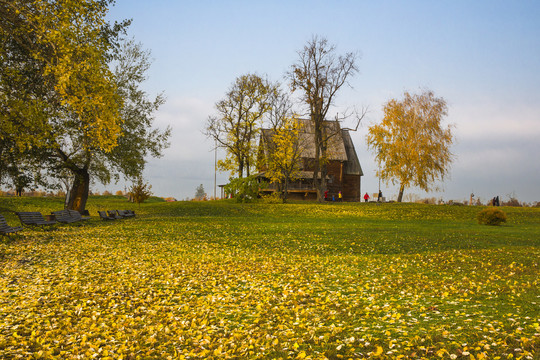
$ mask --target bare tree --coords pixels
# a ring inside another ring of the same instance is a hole
[[[329,134],[324,122],[333,104],[337,93],[358,70],[356,63],[357,55],[351,52],[344,55],[335,56],[335,46],[328,43],[327,39],[314,36],[298,54],[298,60],[287,74],[293,92],[299,90],[302,94],[302,101],[308,109],[310,118],[314,127],[315,159],[313,179],[314,185],[317,191],[317,197],[319,201],[323,201],[323,195],[326,188],[328,139],[334,134]],[[336,116],[336,122],[340,118]]]

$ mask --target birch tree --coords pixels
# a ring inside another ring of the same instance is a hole
[[[368,147],[374,151],[380,169],[376,174],[385,182],[398,183],[400,188],[397,201],[401,203],[405,187],[417,186],[426,191],[430,191],[434,186],[435,180],[443,180],[448,173],[453,157],[450,148],[453,142],[451,126],[443,127],[442,122],[448,112],[446,102],[443,98],[436,97],[432,91],[427,90],[419,94],[411,94],[405,91],[403,100],[392,99],[383,105],[384,117],[381,123],[372,126],[368,129],[367,140]]]

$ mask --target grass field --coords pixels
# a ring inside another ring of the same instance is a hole
[[[138,207],[118,197],[92,197],[87,205],[94,219],[81,225],[61,225],[49,231],[26,229],[11,239],[0,238],[0,358],[198,359],[203,358],[363,359],[437,358],[446,359],[540,359],[540,208],[504,208],[509,222],[499,227],[480,225],[474,220],[481,207],[407,204],[237,204],[229,201],[164,203],[156,200]],[[0,211],[12,226],[19,223],[12,211],[37,210],[45,213],[62,208],[62,199],[0,198]],[[110,222],[98,221],[96,210],[134,208],[137,218]]]

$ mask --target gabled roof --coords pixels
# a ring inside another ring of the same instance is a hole
[[[363,176],[363,172],[356,152],[351,138],[348,130],[341,130],[344,144],[347,155],[348,160],[345,166],[345,172],[346,174]]]
[[[328,147],[327,152],[328,160],[333,161],[340,161],[345,162],[345,174],[358,175],[362,176],[363,174],[353,143],[348,130],[341,130],[339,122],[333,121],[324,121],[324,129],[328,137]],[[314,136],[315,130],[312,120],[307,119],[299,119],[302,126],[299,135],[299,141],[301,145],[301,158],[314,159],[316,151]],[[262,129],[261,141],[264,145],[263,150],[266,154],[269,148],[273,143],[272,139],[273,133],[273,129]]]
[[[348,160],[347,154],[341,134],[341,130],[338,122],[334,121],[324,121],[324,130],[328,139],[328,144],[327,155],[329,160],[346,161]],[[299,119],[302,125],[302,129],[299,135],[299,139],[303,145],[302,157],[307,158],[315,158],[316,149],[314,140],[315,128],[313,122],[308,119]]]

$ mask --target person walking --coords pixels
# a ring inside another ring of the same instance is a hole
[[[382,191],[380,190],[379,190],[377,202],[381,202],[383,197]]]
[[[342,192],[340,191],[339,190],[338,196],[338,200],[339,202],[343,202]]]
[[[366,201],[367,203],[370,197],[367,192],[366,192],[364,196],[365,203]]]

